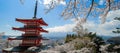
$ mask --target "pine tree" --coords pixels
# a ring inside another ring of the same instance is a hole
[[[67,43],[68,42],[70,37],[69,38],[69,34],[67,34],[65,39],[65,43]]]
[[[111,32],[114,32],[112,33],[120,34],[120,27],[116,27],[116,30]],[[116,20],[120,21],[120,17],[116,17],[116,18],[113,19]]]

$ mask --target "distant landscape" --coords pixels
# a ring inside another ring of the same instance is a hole
[[[0,53],[8,53],[6,52],[14,53],[18,52],[23,53],[30,53],[34,52],[41,53],[120,53],[120,0],[0,0]],[[7,38],[10,37],[12,38]]]
[[[57,39],[55,40],[59,39],[57,40],[62,39],[63,39],[67,36],[60,36],[59,38],[59,35],[57,36],[58,35],[54,36],[50,35],[52,36],[42,36],[49,39]],[[106,40],[112,37],[115,37],[113,36],[100,36],[105,40]],[[3,34],[2,39],[8,39],[6,38],[10,37],[12,36],[4,35]]]

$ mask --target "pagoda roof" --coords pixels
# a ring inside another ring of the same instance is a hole
[[[26,39],[31,40],[42,39],[42,37],[40,36],[18,36],[16,37],[9,37],[8,40],[21,40],[25,39],[28,40]]]
[[[20,52],[25,53],[23,52],[27,53],[25,52],[29,53],[34,52],[32,53],[37,52],[39,52],[39,50],[31,51],[33,50],[30,51],[27,49],[31,47],[27,46],[17,46],[15,47],[14,47],[3,49],[3,52],[7,52],[5,53],[10,52]]]
[[[25,47],[21,46],[17,46],[15,47],[3,49],[3,52],[22,52],[26,51],[28,47],[23,46]]]
[[[19,40],[28,39],[32,39],[32,40],[36,39],[49,40],[49,39],[44,37],[38,36],[19,36],[15,37],[9,37],[8,40]]]
[[[27,24],[29,22],[36,22],[40,24],[41,25],[48,26],[48,25],[42,18],[36,19],[38,18],[28,19],[22,19],[16,18],[16,21],[23,22],[21,23]]]
[[[49,32],[43,29],[41,28],[43,27],[35,28],[16,28],[14,27],[11,29],[16,30],[22,31],[29,30],[39,30],[40,32],[44,32],[48,33]]]

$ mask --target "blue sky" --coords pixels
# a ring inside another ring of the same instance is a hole
[[[19,33],[20,32],[16,31],[11,30],[13,26],[14,27],[21,27],[24,25],[20,23],[15,21],[15,18],[32,18],[34,13],[34,10],[35,0],[25,0],[25,1],[24,5],[21,4],[19,0],[0,0],[0,19],[1,17],[0,22],[1,22],[0,25],[0,30],[1,28],[0,32],[5,32],[5,34],[10,35],[16,35],[14,34],[19,35]],[[45,14],[45,9],[44,11],[45,6],[44,5],[39,3],[38,8],[38,10],[37,17],[40,18],[42,17],[46,23],[48,23],[49,26],[45,27],[43,25],[44,28],[48,28],[52,27],[59,26],[67,24],[72,23],[70,20],[66,20],[62,19],[62,17],[60,15],[62,11],[63,7],[55,7],[57,8],[51,11],[47,14]]]
[[[0,0],[0,19],[1,17],[0,22],[1,22],[0,25],[0,32],[5,32],[6,35],[20,35],[21,33],[22,32],[12,30],[12,27],[21,27],[24,25],[19,22],[17,22],[16,23],[15,18],[32,18],[34,13],[34,8],[35,0],[25,0],[24,5],[21,4],[19,0]],[[53,36],[60,35],[62,36],[68,33],[72,32],[72,28],[75,26],[75,22],[73,22],[73,19],[66,20],[62,19],[64,18],[60,16],[61,13],[64,8],[65,4],[64,2],[60,2],[62,3],[57,7],[51,11],[47,14],[46,15],[44,9],[46,6],[44,5],[40,2],[38,6],[38,10],[37,17],[40,18],[42,17],[47,24],[48,22],[48,26],[47,27],[45,26],[42,27],[50,32],[47,34],[42,34],[44,35],[48,35],[48,36],[52,35]],[[89,28],[89,31],[97,32],[100,35],[108,35],[106,36],[110,35],[113,36],[113,33],[111,31],[116,29],[113,29],[117,26],[120,26],[120,25],[116,25],[118,22],[117,20],[117,23],[113,19],[114,17],[119,16],[120,12],[120,10],[115,11],[111,11],[107,16],[110,21],[105,23],[106,24],[100,24],[99,21],[100,21],[98,16],[98,18],[87,18],[89,19],[85,25],[83,25],[87,28]],[[110,26],[112,27],[108,27],[108,25]],[[100,4],[103,2],[101,1],[98,2],[102,2]],[[47,1],[49,0],[45,0]],[[117,12],[117,14],[115,13]],[[45,2],[44,3],[45,5]]]

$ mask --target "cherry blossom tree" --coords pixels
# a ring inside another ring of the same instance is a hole
[[[106,17],[109,11],[119,10],[120,8],[120,0],[46,0],[49,1],[49,4],[45,4],[47,5],[47,8],[44,9],[46,10],[45,13],[49,13],[49,11],[52,11],[50,10],[55,9],[56,5],[57,7],[59,3],[64,2],[66,3],[65,7],[62,12],[61,15],[64,19],[66,19],[75,18],[78,23],[75,27],[74,31],[78,32],[78,25],[81,29],[82,23],[85,23],[88,19],[89,18],[99,18],[100,17],[102,22],[100,23],[104,23],[106,19]],[[25,0],[20,0],[23,5],[24,1]],[[43,0],[33,0],[36,1],[45,1]]]

